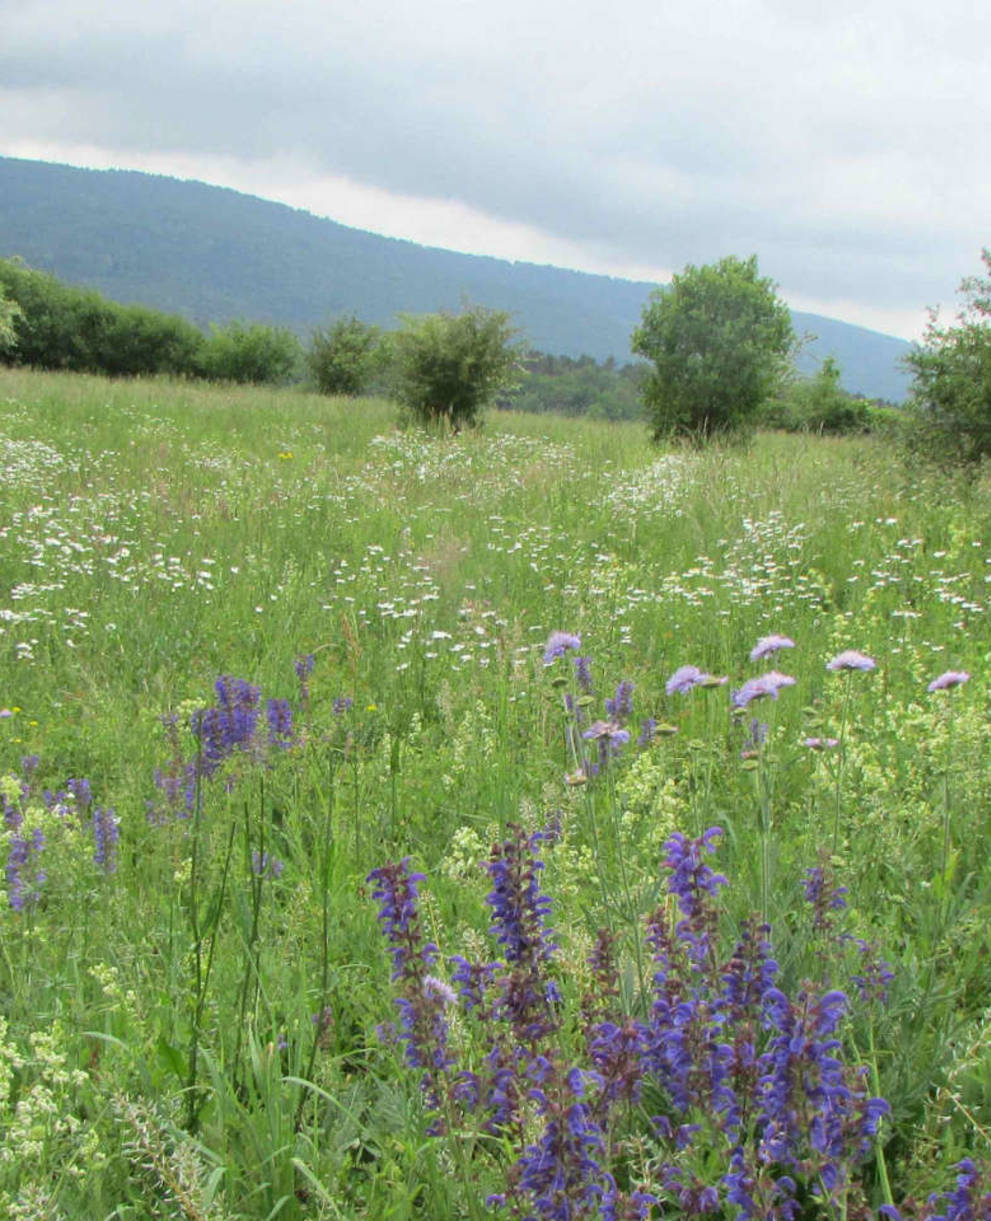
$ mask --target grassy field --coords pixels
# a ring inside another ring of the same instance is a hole
[[[991,487],[901,467],[879,441],[760,436],[746,451],[661,452],[640,428],[498,413],[477,433],[444,439],[397,429],[392,404],[153,382],[124,383],[0,370],[0,758],[6,894],[0,902],[0,1211],[13,1218],[396,1218],[726,1216],[858,1218],[894,1203],[905,1216],[951,1215],[983,1187],[976,1167],[991,1152],[990,757],[986,663],[991,651]],[[781,634],[792,642],[752,660],[758,640]]]

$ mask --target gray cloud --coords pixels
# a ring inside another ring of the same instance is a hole
[[[983,153],[991,112],[985,55],[991,19],[958,0],[936,11],[917,0],[838,1],[826,6],[793,0],[623,1],[607,10],[596,0],[507,0],[500,6],[468,0],[434,0],[420,9],[398,0],[366,0],[362,7],[323,0],[168,0],[123,11],[101,0],[17,0],[0,5],[0,130],[40,142],[97,144],[120,155],[153,152],[263,160],[278,157],[401,195],[457,199],[496,218],[616,252],[616,260],[676,268],[731,253],[759,253],[762,269],[802,298],[856,302],[879,309],[917,309],[950,296],[960,277],[975,269],[991,204],[991,175]]]

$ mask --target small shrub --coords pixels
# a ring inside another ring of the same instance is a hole
[[[510,324],[510,316],[505,312],[475,306],[457,314],[441,313],[419,316],[404,315],[402,328],[394,336],[396,393],[401,403],[421,422],[447,422],[454,431],[475,424],[482,408],[513,383],[518,363],[518,351],[513,341],[517,333]]]
[[[307,365],[319,392],[330,395],[359,396],[385,360],[380,328],[364,323],[353,315],[339,318],[327,327],[314,331],[306,356]]]
[[[839,384],[840,370],[833,357],[827,357],[815,377],[794,381],[763,413],[764,422],[770,426],[793,432],[806,431],[830,435],[861,433],[870,432],[871,418],[868,402],[843,390]]]
[[[202,352],[201,365],[204,375],[213,380],[255,384],[281,384],[290,380],[299,365],[300,347],[297,337],[288,329],[261,324],[248,324],[237,320],[221,327],[214,326]]]

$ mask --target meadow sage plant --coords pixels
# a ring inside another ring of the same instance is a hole
[[[555,1219],[648,1217],[656,1204],[685,1216],[710,1214],[795,1221],[812,1207],[821,1215],[849,1218],[873,1216],[860,1172],[870,1160],[887,1103],[869,1091],[868,1068],[845,1061],[843,1032],[854,1002],[845,990],[806,980],[787,990],[772,952],[769,926],[748,918],[731,938],[722,926],[720,893],[729,882],[707,862],[723,833],[715,827],[694,839],[676,831],[665,843],[668,896],[649,917],[643,934],[654,966],[647,993],[621,1008],[616,936],[600,931],[588,960],[590,981],[572,1018],[554,966],[557,946],[550,924],[551,900],[540,888],[542,836],[516,826],[489,858],[491,929],[503,958],[485,963],[451,958],[453,988],[435,973],[438,949],[424,940],[416,904],[423,875],[411,872],[408,859],[370,874],[391,953],[400,1020],[394,1032],[419,1080],[439,1138],[457,1124],[456,1144],[469,1132],[500,1137],[489,1158],[472,1156],[467,1191],[486,1192],[486,1206],[504,1216]],[[835,912],[844,905],[843,892],[819,866],[809,871],[804,888],[820,935],[841,964],[849,938],[834,929]],[[864,963],[853,993],[880,998],[892,974],[862,942]],[[453,1013],[458,1012],[458,1038],[451,1040]]]

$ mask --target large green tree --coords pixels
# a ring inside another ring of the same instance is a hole
[[[953,326],[941,326],[936,311],[931,312],[924,343],[916,345],[905,360],[914,377],[911,400],[916,426],[910,433],[917,447],[942,460],[971,464],[991,455],[991,250],[982,250],[984,274],[965,278],[959,288],[964,301]]]
[[[777,295],[775,283],[759,275],[756,255],[744,261],[732,256],[702,267],[689,265],[665,288],[655,290],[644,309],[640,326],[633,331],[632,350],[653,362],[654,368],[645,385],[644,396],[655,439],[682,434],[700,441],[716,434],[738,431],[752,421],[761,404],[775,392],[789,368],[795,338],[788,308]]]
[[[507,312],[475,306],[456,314],[440,313],[418,316],[402,315],[402,325],[393,338],[396,392],[401,403],[421,422],[446,422],[455,431],[475,423],[481,408],[493,400],[498,392],[514,384],[521,353],[516,343],[517,333]]]

